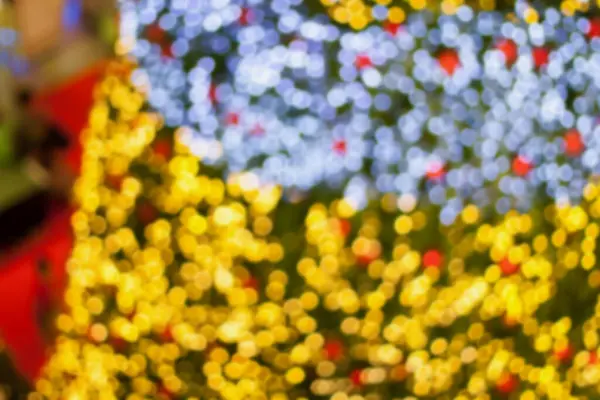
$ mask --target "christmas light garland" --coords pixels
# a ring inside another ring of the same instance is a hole
[[[345,188],[345,197],[357,208],[365,207],[372,192],[397,194],[409,203],[419,201],[442,205],[443,222],[450,225],[468,202],[503,214],[511,209],[527,210],[541,191],[561,202],[578,201],[588,177],[598,172],[597,77],[600,21],[583,17],[564,17],[558,9],[548,8],[540,12],[523,2],[518,4],[512,21],[499,12],[475,12],[467,6],[459,6],[455,14],[436,16],[426,11],[409,14],[403,22],[390,10],[374,16],[377,21],[358,33],[335,25],[324,15],[309,16],[299,1],[192,3],[132,1],[123,0],[119,50],[135,56],[140,66],[131,76],[135,85],[148,94],[150,105],[164,115],[167,126],[185,128],[184,140],[205,163],[224,166],[228,172],[251,171],[262,181],[307,191],[320,184]]]
[[[348,24],[353,28],[359,30],[364,29],[368,24],[378,20],[383,14],[394,23],[400,23],[404,22],[406,13],[414,10],[421,11],[428,9],[432,9],[450,15],[456,13],[459,8],[465,4],[465,0],[445,0],[441,1],[413,0],[406,2],[402,1],[384,0],[321,0],[321,3],[328,9],[328,13],[334,21],[343,24]],[[495,9],[496,4],[496,0],[481,0],[473,2],[467,2],[467,4],[484,11],[490,11]]]
[[[321,0],[322,4],[327,8],[330,16],[336,22],[349,25],[353,28],[358,30],[363,29],[370,23],[377,21],[378,16],[386,15],[397,23],[402,23],[407,12],[432,10],[449,15],[455,14],[462,6],[467,5],[478,11],[492,11],[499,6],[505,8],[518,4],[518,9],[528,16],[528,22],[537,22],[537,11],[526,1],[479,0],[475,1],[455,0],[413,0],[405,1],[383,0]],[[559,2],[550,2],[558,5],[563,15],[572,16],[579,12],[588,12],[593,4],[586,0],[563,0]]]
[[[581,206],[559,207],[553,204],[523,214],[513,211],[489,220],[473,203],[465,207],[451,226],[440,225],[439,208],[398,207],[397,197],[389,193],[359,212],[346,199],[293,205],[280,201],[280,188],[260,185],[254,174],[234,174],[226,181],[203,174],[204,167],[182,141],[185,129],[170,137],[157,116],[143,111],[144,99],[128,82],[130,65],[115,64],[98,90],[97,102],[84,137],[83,173],[74,190],[81,208],[72,218],[77,240],[69,266],[70,285],[65,298],[70,310],[56,320],[62,336],[32,399],[141,399],[145,398],[300,399],[414,399],[418,398],[489,399],[497,395],[517,394],[524,400],[546,397],[552,399],[597,398],[600,381],[598,358],[598,292],[600,277],[596,264],[600,209],[600,185],[586,183]]]

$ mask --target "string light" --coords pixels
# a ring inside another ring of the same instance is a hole
[[[344,189],[344,195],[355,208],[365,207],[374,192],[395,194],[410,202],[443,205],[441,217],[445,224],[453,223],[467,203],[502,214],[511,209],[528,210],[540,190],[562,203],[579,201],[588,177],[598,172],[597,109],[595,104],[598,37],[595,20],[580,16],[562,16],[561,10],[550,7],[541,11],[522,1],[516,3],[511,19],[499,11],[480,11],[493,8],[493,2],[480,2],[471,6],[456,2],[408,2],[412,8],[423,11],[405,14],[395,2],[327,1],[332,16],[360,30],[334,24],[326,15],[315,15],[297,1],[279,0],[276,6],[264,1],[245,2],[234,0],[189,6],[179,3],[122,0],[120,52],[134,56],[139,63],[131,78],[137,88],[147,93],[150,105],[164,115],[166,125],[174,129],[185,125],[184,141],[205,164],[225,169],[225,176],[249,170],[265,183],[280,184],[284,189],[306,191],[321,185]],[[437,16],[427,8],[438,4],[447,13]],[[579,1],[576,10],[587,4]]]
[[[598,297],[600,275],[594,268],[600,206],[600,186],[593,182],[586,184],[580,206],[549,205],[528,214],[511,211],[493,221],[484,217],[477,205],[469,204],[449,227],[440,223],[438,210],[419,209],[390,195],[358,212],[346,200],[290,205],[280,201],[281,188],[263,185],[251,172],[232,175],[226,181],[208,176],[206,168],[182,141],[186,129],[179,129],[171,141],[158,116],[143,111],[144,99],[128,82],[130,65],[114,64],[101,85],[86,133],[83,171],[74,191],[80,206],[72,220],[77,239],[69,265],[70,284],[65,296],[69,310],[56,320],[62,334],[31,399],[160,398],[388,399],[392,392],[414,397],[488,398],[494,394],[522,393],[521,398],[547,397],[553,399],[598,396]],[[566,305],[591,311],[580,321],[557,310]],[[576,287],[570,283],[574,276],[583,279]]]

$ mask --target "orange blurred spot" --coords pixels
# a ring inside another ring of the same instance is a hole
[[[587,33],[588,38],[591,39],[598,37],[600,37],[600,18],[594,18],[589,21],[589,27]]]
[[[369,56],[367,55],[357,55],[355,61],[355,66],[359,69],[363,69],[368,68],[373,66],[372,62]]]
[[[535,67],[539,69],[547,64],[549,60],[549,49],[542,47],[537,47],[539,48],[534,48],[532,51],[532,55]]]
[[[507,65],[509,66],[513,64],[517,60],[518,56],[518,48],[515,42],[509,39],[504,39],[497,43],[496,48],[502,52],[504,56]]]
[[[238,125],[239,123],[239,114],[232,112],[230,113],[228,113],[226,117],[226,121],[225,121],[227,125]]]
[[[160,139],[162,140],[157,140],[153,145],[153,150],[155,154],[160,156],[165,160],[167,160],[171,158],[172,154],[172,146],[169,140],[165,139]]]
[[[356,369],[351,372],[349,377],[351,381],[354,386],[362,386],[363,384],[363,380],[362,375],[363,371],[360,369]]]
[[[533,167],[531,162],[523,156],[517,156],[513,161],[512,166],[513,172],[518,176],[524,177],[525,176],[531,171],[532,167]]]
[[[347,151],[347,144],[345,140],[336,140],[333,144],[333,150],[337,153],[341,155],[345,155]]]
[[[396,36],[399,31],[400,31],[401,25],[396,23],[393,23],[389,21],[385,21],[383,25],[384,30],[393,36]]]
[[[501,261],[499,266],[502,271],[504,275],[511,275],[516,273],[520,270],[520,266],[518,264],[514,264],[510,262],[507,258],[506,258]]]
[[[573,129],[567,132],[564,137],[564,141],[565,151],[566,155],[573,157],[579,156],[585,149],[585,145],[584,144],[580,133],[577,130]]]
[[[573,347],[569,344],[568,345],[561,349],[559,349],[555,350],[554,354],[555,356],[559,361],[564,363],[570,360],[572,356],[574,351]]]
[[[334,340],[327,340],[323,348],[324,354],[327,359],[331,361],[336,361],[340,360],[343,356],[344,352],[344,347],[341,341],[333,339]]]
[[[496,385],[497,390],[501,393],[505,394],[509,394],[514,392],[517,388],[519,382],[517,377],[507,372],[505,372],[498,381]]]
[[[440,181],[444,178],[445,174],[446,173],[444,164],[440,162],[432,162],[427,168],[426,172],[426,176],[429,180],[434,181]]]
[[[438,250],[432,249],[433,250],[428,250],[423,256],[423,266],[426,268],[433,267],[437,268],[441,267],[443,260],[443,256]]]
[[[445,71],[447,75],[453,75],[456,70],[460,67],[460,59],[456,51],[452,49],[446,49],[441,52],[438,56],[438,61],[441,68]]]

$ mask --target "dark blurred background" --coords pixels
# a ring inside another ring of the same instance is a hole
[[[77,174],[80,154],[79,131],[86,122],[94,85],[101,74],[103,63],[111,54],[118,28],[118,20],[113,0],[0,0],[0,400],[25,398],[29,383],[46,356],[45,351],[51,342],[53,326],[49,322],[60,309],[60,291],[65,279],[64,266],[71,243],[69,226],[70,212],[70,188]]]

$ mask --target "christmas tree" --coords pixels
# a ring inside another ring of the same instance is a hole
[[[182,48],[172,34],[186,9],[187,19],[209,25],[221,17],[219,38],[249,37],[254,22],[267,30],[292,2],[269,9],[259,1],[244,9],[237,2],[214,14],[179,3],[123,2],[123,25],[138,17],[141,25],[125,28],[118,47],[139,57],[139,66],[121,60],[110,67],[105,81],[97,88],[95,108],[84,133],[83,170],[74,190],[79,208],[71,220],[77,238],[69,265],[70,283],[65,295],[68,310],[56,320],[60,332],[55,351],[30,398],[75,399],[552,399],[598,398],[600,378],[598,361],[599,270],[596,267],[600,188],[593,178],[597,130],[585,105],[595,86],[582,63],[593,63],[598,41],[593,20],[562,17],[556,9],[544,12],[557,51],[519,43],[522,33],[548,28],[531,16],[532,8],[516,10],[527,20],[524,25],[504,23],[517,33],[504,41],[481,32],[482,16],[470,14],[462,6],[455,17],[441,16],[439,22],[447,28],[462,19],[471,38],[488,37],[491,48],[470,60],[468,50],[436,52],[437,71],[427,80],[414,108],[429,98],[441,108],[437,112],[458,112],[447,101],[456,100],[454,89],[484,91],[493,84],[476,73],[481,57],[498,61],[496,72],[510,74],[510,85],[494,87],[493,100],[549,84],[554,75],[550,66],[557,58],[571,79],[545,88],[545,98],[553,107],[533,112],[535,127],[550,133],[542,140],[532,127],[500,135],[498,149],[487,157],[494,128],[469,129],[467,120],[454,119],[462,127],[462,158],[452,158],[452,148],[443,138],[435,139],[436,126],[414,139],[440,168],[413,172],[414,191],[379,190],[376,164],[386,146],[404,145],[411,140],[403,125],[373,134],[395,115],[384,107],[370,127],[348,133],[338,142],[335,129],[323,131],[328,143],[301,135],[297,140],[318,153],[289,154],[290,159],[324,168],[302,185],[284,175],[297,165],[280,163],[282,173],[269,180],[269,142],[252,142],[243,136],[248,129],[251,135],[261,117],[281,113],[262,127],[259,137],[273,131],[280,139],[314,110],[297,114],[301,101],[288,107],[269,109],[287,99],[270,88],[256,92],[243,75],[211,87],[212,72],[222,80],[242,58],[224,55],[214,41],[206,47],[214,52],[176,54]],[[455,182],[452,173],[468,164],[482,172],[487,164],[508,164],[494,178],[476,181],[487,190],[480,196]],[[352,161],[328,158],[346,168],[330,169],[314,156],[325,153],[352,153],[356,137],[373,135],[384,142],[376,155],[372,141],[359,156],[362,165],[352,169]],[[315,20],[297,25],[304,56],[324,54]],[[379,60],[342,49],[354,70],[375,70]],[[375,113],[358,100],[333,116],[346,124],[345,117]],[[473,103],[472,108],[485,116],[483,124],[501,121],[493,106],[498,103]],[[549,171],[571,170],[570,180],[582,180],[581,188],[560,183]],[[310,86],[320,80],[292,71],[286,81]],[[190,47],[205,45],[212,36],[190,31]],[[581,85],[576,76],[590,85],[575,106],[575,99],[565,99]],[[445,196],[436,200],[441,189],[460,201],[449,215]],[[430,17],[418,13],[407,23],[409,33]],[[577,43],[582,61],[559,59]],[[470,61],[473,73],[466,86],[455,88]],[[255,120],[227,109],[231,105],[248,107]],[[497,205],[497,196],[506,196],[523,210]],[[364,34],[398,34],[371,24]],[[525,118],[530,109],[513,111],[517,118]],[[515,144],[525,146],[532,152],[512,151]],[[492,27],[500,14],[489,14]],[[547,111],[558,115],[544,121]]]

